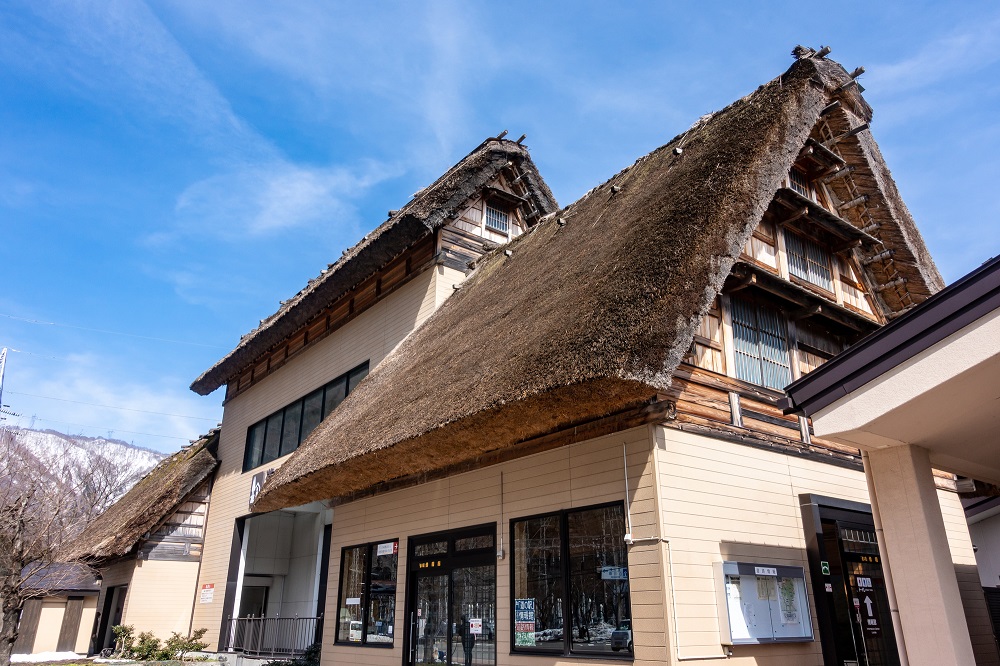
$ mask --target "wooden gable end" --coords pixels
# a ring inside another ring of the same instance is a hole
[[[691,429],[749,444],[821,455],[846,464],[858,464],[858,451],[813,437],[809,420],[783,414],[778,404],[783,388],[763,386],[739,377],[741,342],[734,333],[734,301],[755,303],[774,312],[784,321],[789,382],[811,371],[924,296],[921,285],[912,295],[907,290],[910,283],[893,264],[897,250],[908,251],[878,215],[887,198],[867,161],[862,160],[857,145],[868,126],[863,119],[835,105],[819,119],[797,159],[748,241],[718,297],[702,318],[684,362],[676,371],[669,397],[677,406],[677,420],[670,426]]]
[[[151,560],[196,561],[200,559],[204,542],[204,533],[211,492],[211,480],[206,480],[188,495],[183,502],[142,541],[138,551],[138,558]]]

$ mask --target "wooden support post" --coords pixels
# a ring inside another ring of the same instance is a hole
[[[780,226],[794,222],[804,218],[808,217],[809,213],[809,209],[805,207],[800,209],[789,217],[782,219],[777,220],[776,223]]]
[[[829,148],[835,145],[845,139],[870,129],[869,123],[864,123],[824,143],[825,147]]]
[[[832,248],[833,254],[842,254],[861,246],[862,242],[861,239],[852,239],[854,240],[847,241],[837,246]]]
[[[838,100],[836,100],[830,104],[823,109],[820,113],[821,117],[826,115],[832,112],[837,109],[841,107],[841,102]]]
[[[732,293],[746,288],[755,285],[757,281],[756,275],[752,273],[742,275],[734,274],[734,277],[737,277],[738,281],[725,289],[725,293]]]
[[[882,292],[887,291],[896,287],[906,284],[908,280],[904,276],[879,285],[874,288],[878,292]]]
[[[789,314],[789,318],[793,321],[797,321],[815,315],[822,314],[823,310],[821,305],[817,304],[812,304],[794,311]]]
[[[868,201],[869,197],[866,193],[853,199],[838,206],[838,210],[843,211],[855,207]]]
[[[828,184],[834,180],[841,178],[848,175],[853,172],[855,167],[851,166],[844,166],[824,177],[823,177],[821,182],[824,184]]]
[[[862,228],[862,231],[865,233],[870,234],[880,229],[881,225],[877,222],[874,222]]]
[[[890,259],[893,255],[895,251],[888,249],[873,256],[862,260],[862,265],[867,266],[883,260]]]
[[[852,79],[856,79],[866,71],[863,66],[859,66],[849,74]]]

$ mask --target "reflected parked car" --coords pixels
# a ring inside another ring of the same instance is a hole
[[[621,621],[616,630],[611,633],[611,649],[616,652],[626,648],[631,653],[633,650],[633,639],[630,619],[625,619]]]

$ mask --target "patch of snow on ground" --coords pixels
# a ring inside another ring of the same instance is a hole
[[[73,652],[44,652],[33,654],[11,654],[11,663],[33,663],[59,661],[79,660],[83,657]]]

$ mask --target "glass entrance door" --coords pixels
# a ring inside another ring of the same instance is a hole
[[[411,644],[414,646],[412,664],[417,665],[442,663],[446,660],[448,653],[448,621],[449,575],[421,575],[417,574],[413,585],[415,589],[411,611]]]
[[[493,666],[496,662],[496,589],[495,524],[483,527],[420,537],[410,538],[409,577],[407,611],[410,625],[407,639],[406,664],[414,666],[430,664],[452,664],[462,666]]]
[[[831,573],[836,628],[838,634],[837,649],[840,662],[846,666],[899,666],[898,658],[876,536],[872,525],[838,520],[823,520],[822,527]]]

